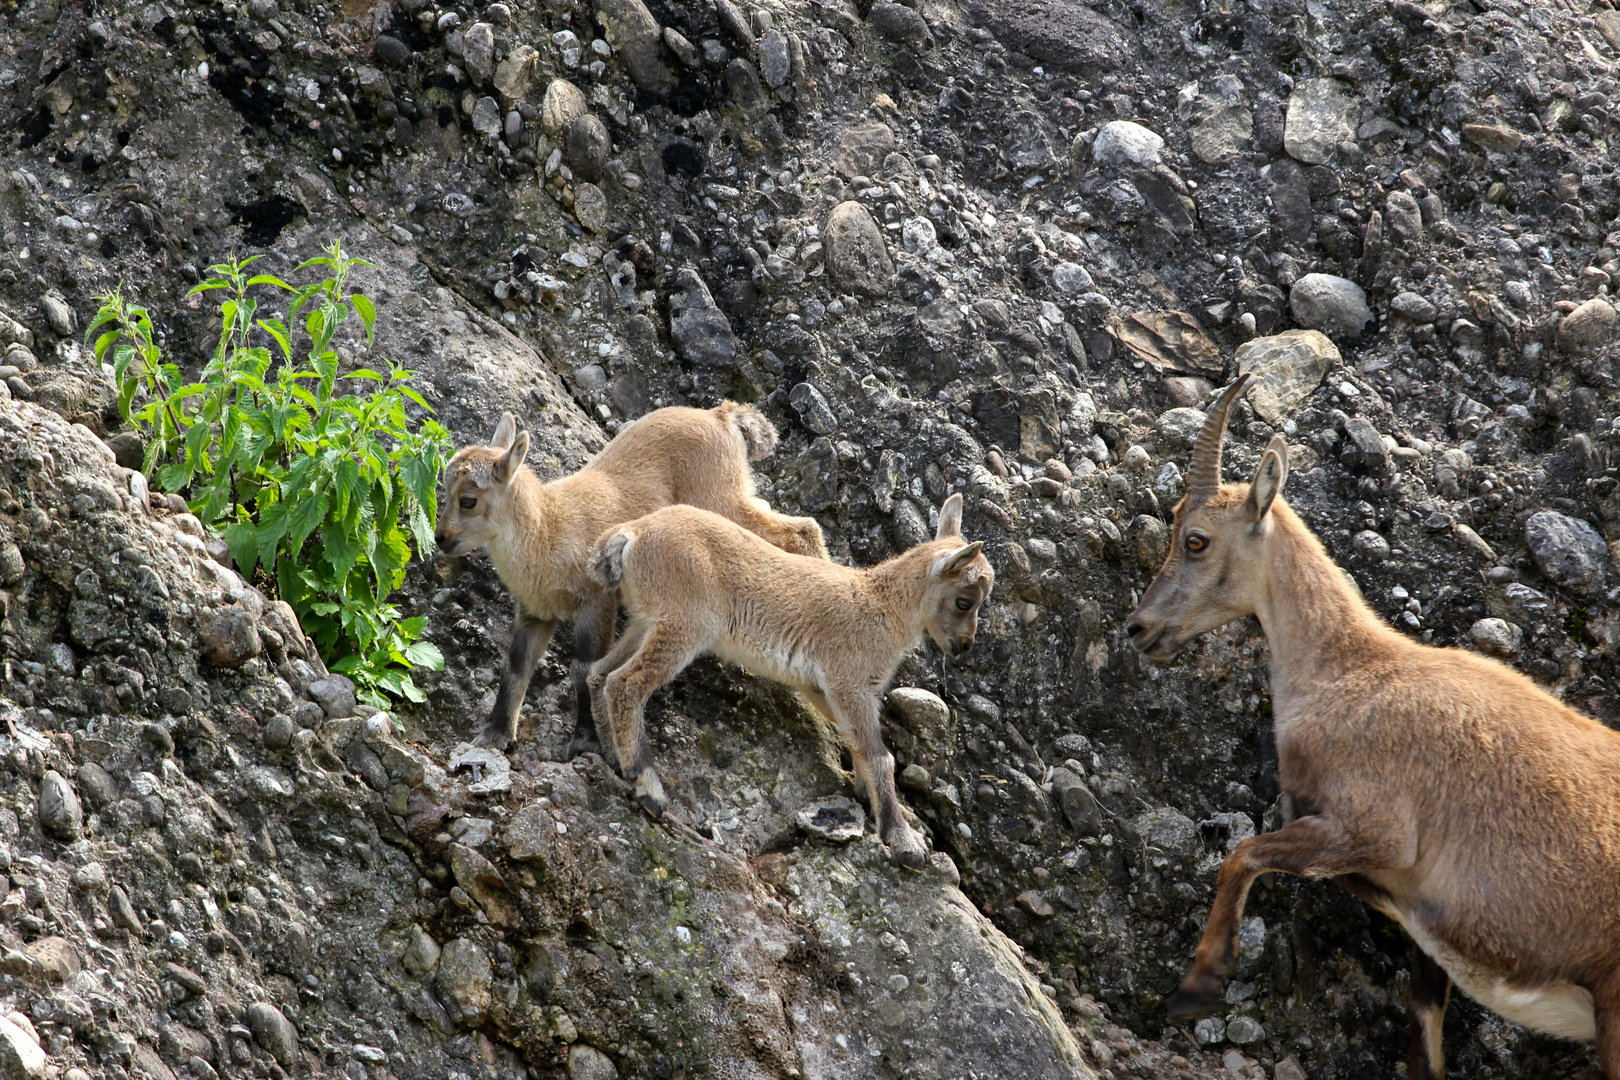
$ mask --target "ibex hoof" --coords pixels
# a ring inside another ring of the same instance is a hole
[[[566,751],[565,760],[569,761],[589,753],[601,753],[600,743],[595,739],[590,739],[575,737],[570,743]]]
[[[927,852],[916,837],[908,836],[899,836],[887,842],[890,849],[891,860],[895,866],[914,871],[923,871],[927,862]]]
[[[484,729],[474,740],[474,746],[488,748],[504,751],[511,741],[510,737],[502,728],[491,726]]]
[[[635,801],[654,819],[662,818],[667,808],[667,799],[655,796],[649,793],[640,793],[635,796]]]
[[[1221,1009],[1221,996],[1219,992],[1219,980],[1212,976],[1203,976],[1195,973],[1188,975],[1169,1000],[1167,1007],[1167,1019],[1173,1021],[1197,1019],[1213,1015]]]

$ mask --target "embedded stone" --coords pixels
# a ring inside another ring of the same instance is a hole
[[[1246,398],[1259,416],[1269,424],[1277,425],[1320,385],[1328,370],[1341,359],[1339,350],[1327,336],[1316,330],[1290,330],[1279,334],[1254,339],[1238,347],[1235,354],[1238,372],[1251,374],[1255,377]]]
[[[850,199],[833,208],[822,231],[828,267],[835,281],[842,287],[863,295],[880,296],[888,292],[895,270],[887,249],[882,231],[865,206]]]

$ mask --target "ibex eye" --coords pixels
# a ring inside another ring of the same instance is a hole
[[[1207,538],[1197,535],[1189,535],[1185,541],[1185,545],[1188,551],[1196,553],[1204,551],[1208,547],[1208,542]]]
[[[955,605],[958,610],[964,612],[970,611],[973,606],[972,601],[965,597],[958,597],[955,601]]]
[[[459,504],[461,509],[470,511],[476,507],[477,503],[476,497],[464,496],[459,499]]]

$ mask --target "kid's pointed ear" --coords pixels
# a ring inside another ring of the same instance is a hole
[[[1257,468],[1245,505],[1245,511],[1249,521],[1258,522],[1266,515],[1286,482],[1287,474],[1287,448],[1282,436],[1273,436]]]
[[[498,424],[490,444],[493,449],[505,449],[511,446],[517,433],[517,427],[514,415],[506,411]]]
[[[961,535],[963,504],[962,496],[958,493],[947,498],[940,508],[935,540]]]
[[[983,541],[976,541],[939,557],[936,561],[932,571],[932,576],[941,579],[956,576],[966,569],[982,551]]]
[[[528,431],[516,433],[511,445],[496,463],[495,470],[495,478],[498,483],[509,484],[525,460],[530,442]]]

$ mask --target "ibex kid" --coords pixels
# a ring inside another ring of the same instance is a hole
[[[667,804],[643,728],[643,706],[650,695],[707,652],[799,690],[835,725],[851,751],[857,777],[866,790],[881,837],[896,864],[917,870],[927,855],[922,839],[903,817],[896,795],[892,759],[880,736],[880,698],[899,661],[927,635],[953,657],[966,653],[975,639],[978,611],[991,589],[995,575],[978,542],[965,542],[960,535],[962,499],[953,494],[941,508],[935,539],[864,571],[784,552],[725,519],[698,509],[676,505],[606,532],[591,555],[591,573],[604,588],[618,587],[629,617],[623,637],[591,670],[590,684],[598,717],[606,716],[625,778],[634,782],[638,801],[656,816]]]
[[[1200,634],[1252,613],[1268,638],[1284,828],[1242,840],[1221,867],[1213,906],[1191,971],[1168,1005],[1172,1019],[1207,1015],[1220,1007],[1219,977],[1232,972],[1244,900],[1255,877],[1273,871],[1331,879],[1404,927],[1416,944],[1408,1014],[1412,1025],[1409,1078],[1442,1076],[1441,1028],[1451,981],[1489,1009],[1519,1024],[1566,1038],[1594,1039],[1606,1077],[1620,1080],[1620,734],[1567,707],[1507,666],[1469,652],[1418,644],[1382,623],[1279,494],[1287,476],[1287,444],[1274,437],[1249,485],[1222,485],[1219,458],[1229,406],[1248,380],[1245,375],[1219,399],[1194,448],[1185,498],[1176,506],[1172,551],[1126,627],[1134,646],[1151,659],[1166,662]]]
[[[819,525],[813,519],[779,515],[757,497],[748,461],[766,458],[776,449],[777,432],[754,406],[726,402],[710,410],[676,407],[655,410],[623,430],[580,471],[545,484],[524,463],[530,441],[510,413],[504,415],[489,446],[465,446],[447,463],[436,542],[444,555],[463,555],[487,544],[495,571],[517,601],[511,644],[496,703],[477,744],[502,749],[515,737],[518,716],[533,670],[546,651],[558,621],[573,619],[575,626],[576,731],[570,755],[594,748],[586,677],[590,663],[604,653],[613,636],[617,596],[586,574],[587,554],[604,529],[679,502],[714,511],[787,550],[824,560],[827,553]]]

